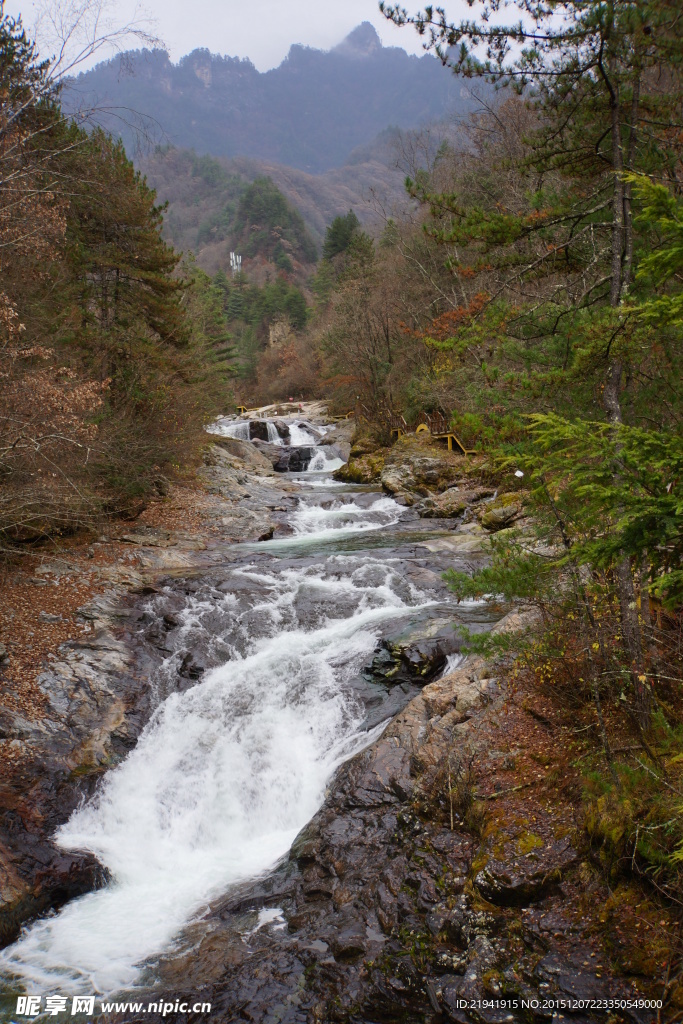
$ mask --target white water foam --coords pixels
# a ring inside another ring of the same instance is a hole
[[[328,447],[318,447],[307,468],[307,472],[332,472],[344,464],[344,460],[333,454]]]
[[[237,421],[228,423],[217,421],[206,428],[207,432],[223,436],[227,436],[246,441],[250,440],[250,421]]]
[[[298,479],[298,483],[302,486],[318,490],[349,489],[354,486],[347,482],[334,480],[327,477],[314,476],[308,479],[302,476]]]
[[[336,501],[327,507],[302,503],[289,519],[294,532],[293,536],[258,543],[261,550],[269,548],[300,544],[303,539],[317,544],[326,540],[338,540],[354,534],[378,530],[395,525],[400,520],[403,510],[391,497],[382,497],[363,508],[354,502]]]
[[[462,665],[465,660],[466,655],[459,653],[455,653],[447,656],[446,664],[442,673],[441,678],[442,678],[454,671]]]
[[[323,433],[323,432],[305,421],[289,422],[290,445],[294,446],[307,446],[316,445]]]
[[[70,903],[57,914],[30,925],[15,944],[0,953],[0,968],[23,981],[29,991],[108,994],[131,988],[141,980],[141,962],[169,947],[182,928],[232,883],[266,872],[287,852],[295,836],[321,805],[327,781],[338,764],[368,743],[372,736],[359,732],[364,713],[343,683],[357,672],[375,647],[380,623],[414,608],[433,605],[392,566],[374,559],[328,558],[325,567],[296,567],[280,572],[240,569],[255,585],[260,599],[237,619],[245,637],[246,653],[209,672],[195,688],[169,696],[158,709],[125,762],[106,776],[95,798],[80,808],[58,832],[57,842],[63,849],[92,851],[109,870],[114,880],[105,888]],[[195,600],[188,612],[194,626],[202,620],[201,601]],[[367,515],[392,514],[383,498],[368,510]],[[302,529],[314,527],[303,508],[299,520]],[[246,642],[257,622],[261,636]],[[205,609],[209,616],[216,602],[206,598]],[[234,610],[234,596],[227,594],[226,600]]]

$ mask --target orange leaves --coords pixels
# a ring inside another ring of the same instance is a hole
[[[468,304],[459,306],[442,314],[433,320],[427,329],[419,335],[424,338],[429,337],[441,341],[453,336],[459,328],[470,323],[482,310],[490,299],[486,292],[478,292]]]

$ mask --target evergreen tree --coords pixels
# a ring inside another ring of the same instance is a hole
[[[353,210],[349,210],[348,214],[337,216],[327,228],[322,253],[324,260],[331,260],[335,257],[347,251],[353,238],[360,230],[360,223]]]
[[[531,136],[528,162],[539,182],[529,208],[517,210],[471,208],[459,195],[430,195],[425,185],[411,183],[412,193],[430,204],[433,214],[447,215],[446,225],[435,233],[440,240],[460,247],[473,244],[481,252],[481,265],[489,269],[494,255],[503,290],[544,278],[550,284],[540,302],[523,302],[513,315],[489,294],[469,313],[461,333],[464,345],[486,323],[496,338],[515,333],[526,350],[535,342],[538,360],[546,363],[564,348],[565,357],[555,373],[556,383],[564,379],[570,362],[600,377],[604,413],[612,428],[612,469],[615,493],[620,489],[622,394],[625,373],[641,371],[643,334],[632,329],[626,301],[633,286],[635,246],[630,172],[637,168],[666,172],[672,161],[671,114],[680,109],[683,29],[676,6],[665,0],[637,0],[633,2],[537,3],[527,0],[507,4],[483,0],[479,20],[450,24],[443,9],[430,7],[412,18],[403,9],[382,4],[385,15],[399,24],[412,23],[446,64],[469,76],[478,76],[526,91],[539,123]],[[621,626],[641,723],[649,720],[650,696],[642,672],[642,650],[629,552],[625,548],[614,564],[621,614]],[[506,7],[516,8],[523,16],[515,25],[499,25],[491,15]],[[659,76],[666,75],[667,90],[660,89]],[[565,283],[552,288],[561,275]]]

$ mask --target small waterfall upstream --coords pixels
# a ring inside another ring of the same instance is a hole
[[[250,441],[250,432],[251,426],[250,421],[238,421],[231,423],[224,423],[220,422],[213,424],[208,428],[208,432],[219,435],[231,437],[241,440]]]
[[[219,420],[208,426],[208,432],[247,441],[255,439],[254,424],[264,424],[267,432],[267,442],[274,445],[298,448],[313,449],[313,454],[305,472],[318,473],[322,472],[329,473],[340,467],[344,461],[328,446],[323,446],[319,443],[326,433],[326,426],[315,426],[305,419],[297,418],[279,420],[280,425],[287,428],[288,440],[283,439],[275,423],[270,420]]]
[[[327,476],[314,490],[300,490],[299,505],[288,517],[291,536],[240,547],[237,557],[186,593],[166,655],[157,672],[158,706],[128,758],[104,777],[94,796],[78,809],[56,835],[56,844],[66,850],[91,851],[110,872],[109,884],[66,905],[61,911],[27,926],[18,941],[0,953],[0,974],[18,980],[28,991],[115,994],[144,983],[146,970],[155,957],[169,950],[186,925],[201,916],[211,901],[239,882],[267,872],[286,855],[296,835],[318,810],[336,767],[370,742],[382,726],[368,727],[367,707],[384,699],[362,682],[362,671],[389,626],[432,614],[431,609],[448,599],[436,573],[437,589],[412,582],[405,557],[367,549],[368,540],[399,528],[406,511],[386,496],[338,492]],[[178,693],[177,680],[182,654],[204,644],[219,662],[188,689]],[[178,600],[177,584],[170,582],[161,594],[148,599],[146,618],[162,621],[165,600]],[[292,443],[310,446],[325,432],[299,421],[288,424]],[[318,474],[339,461],[320,446],[308,470]],[[247,420],[222,425],[222,434],[246,440],[251,426]],[[353,549],[363,539],[367,550]]]

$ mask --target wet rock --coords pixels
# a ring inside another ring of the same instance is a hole
[[[85,611],[94,631],[85,641],[72,641],[61,648],[61,660],[39,675],[38,685],[44,696],[44,711],[39,720],[29,721],[14,712],[10,706],[0,707],[3,738],[22,743],[23,766],[14,772],[9,765],[4,774],[2,792],[3,813],[0,826],[0,938],[11,942],[23,922],[87,891],[104,881],[102,871],[93,857],[59,852],[51,838],[107,767],[118,762],[132,746],[150,711],[148,684],[137,675],[126,643],[119,637],[122,623],[119,592],[95,599]]]
[[[417,682],[426,683],[446,665],[447,656],[460,650],[460,639],[451,620],[434,620],[428,625],[409,630],[394,638],[383,640],[370,665],[364,668],[364,676],[369,680],[395,685],[406,682]]]
[[[265,442],[269,441],[268,423],[264,420],[254,419],[249,421],[249,430],[250,438],[252,441],[257,439]]]
[[[293,447],[286,447],[279,449],[281,453],[280,457],[274,467],[276,472],[302,472],[306,470],[316,453],[315,447],[310,447],[297,446]]]
[[[277,472],[302,472],[306,470],[317,449],[312,446],[279,446],[255,440],[254,445],[258,451],[269,459],[273,468]]]
[[[280,436],[286,444],[290,442],[290,429],[288,423],[283,420],[277,419],[273,419],[272,421]]]
[[[495,854],[491,854],[486,864],[476,875],[474,883],[479,892],[492,903],[503,906],[526,905],[540,898],[560,883],[566,869],[577,861],[578,856],[568,839],[546,839],[527,831],[497,845]]]
[[[254,444],[248,441],[225,436],[212,435],[212,444],[225,450],[231,455],[243,462],[247,466],[257,471],[263,475],[271,475],[273,471],[272,460],[267,456]],[[275,449],[279,446],[271,446]]]
[[[522,510],[520,495],[516,493],[506,493],[501,495],[493,502],[483,507],[480,516],[481,523],[488,531],[496,531],[501,530],[510,525],[520,514]]]
[[[185,653],[182,658],[179,670],[179,675],[193,682],[201,678],[206,671],[220,664],[220,659],[216,657],[216,653],[203,647],[197,647],[192,650]]]
[[[365,678],[371,681],[388,683],[393,685],[411,681],[426,682],[445,666],[448,654],[452,652],[452,644],[447,637],[439,637],[403,646],[384,641],[381,648],[372,661],[363,671]]]
[[[586,958],[590,956],[589,950],[581,949],[568,954],[549,953],[539,961],[534,971],[534,977],[540,984],[541,990],[545,996],[563,996],[579,1000],[591,1000],[604,999],[614,995],[614,980],[596,976],[596,972],[583,968],[583,962],[590,963]]]
[[[341,960],[353,959],[364,954],[367,948],[366,921],[352,911],[339,915],[339,922],[335,922],[336,928],[335,933],[331,940],[330,945],[335,957]]]

